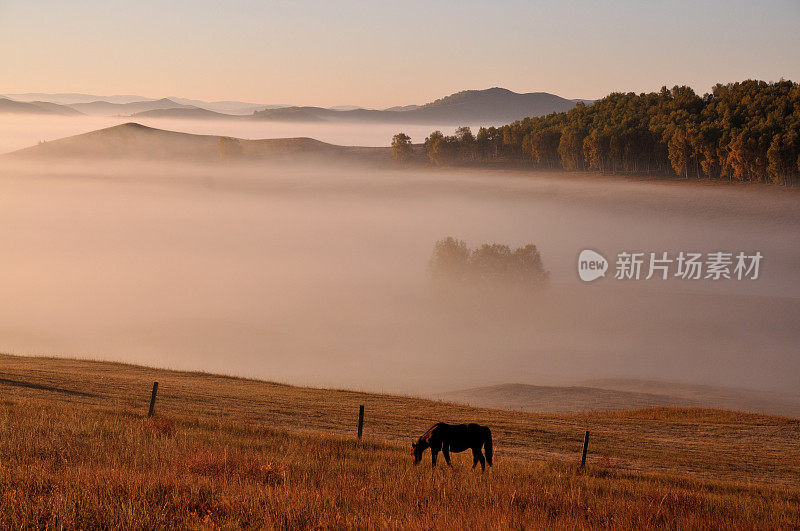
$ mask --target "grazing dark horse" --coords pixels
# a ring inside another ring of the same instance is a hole
[[[415,466],[422,460],[423,453],[427,448],[431,448],[432,460],[432,466],[436,466],[438,452],[442,451],[447,465],[452,467],[450,460],[450,452],[461,452],[471,448],[473,455],[473,469],[480,463],[483,471],[487,462],[492,467],[492,441],[491,430],[487,427],[472,423],[468,424],[452,425],[444,423],[438,423],[433,426],[415,442],[412,442],[412,451]],[[481,450],[482,446],[485,450],[485,459]]]

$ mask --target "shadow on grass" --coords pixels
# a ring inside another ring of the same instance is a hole
[[[18,387],[28,388],[61,393],[73,396],[77,396],[93,398],[97,397],[98,395],[91,393],[82,392],[31,382],[13,380],[4,378],[0,378],[0,384],[3,384]]]

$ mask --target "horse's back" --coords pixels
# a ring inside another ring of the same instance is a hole
[[[447,425],[446,433],[452,438],[456,438],[460,439],[473,441],[478,440],[483,440],[490,432],[489,428],[476,423],[468,423],[470,424]]]
[[[476,423],[462,424],[449,424],[440,422],[431,427],[423,437],[428,439],[433,438],[437,438],[442,440],[447,439],[474,439],[478,438],[482,439],[491,433],[488,427]]]
[[[486,433],[490,433],[490,429],[486,426],[475,423],[470,423],[465,425],[461,425],[467,433],[474,435],[477,434],[481,435],[485,435]]]

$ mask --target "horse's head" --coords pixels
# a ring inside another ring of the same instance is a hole
[[[417,465],[421,461],[424,450],[428,447],[424,440],[420,440],[416,442],[412,441],[412,455],[414,459],[414,465]]]

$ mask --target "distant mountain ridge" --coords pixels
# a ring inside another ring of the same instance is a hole
[[[71,107],[85,114],[95,115],[118,116],[125,116],[140,112],[161,109],[169,109],[186,108],[191,106],[181,104],[167,98],[162,99],[132,102],[122,104],[103,101],[97,101],[86,103],[72,104]]]
[[[103,97],[90,101],[85,101],[95,96],[79,94],[55,94],[51,97],[62,102],[69,101],[69,107],[83,114],[110,116],[136,116],[165,118],[242,119],[301,122],[355,122],[442,125],[500,125],[524,118],[571,110],[579,100],[569,100],[546,92],[517,93],[507,89],[496,87],[490,89],[461,91],[422,105],[396,106],[381,110],[363,108],[353,105],[334,106],[329,108],[312,106],[269,105],[232,101],[206,102],[177,97],[157,99],[145,98],[135,101],[129,101],[133,96],[122,95]],[[15,95],[22,99],[38,96],[45,98],[46,94],[30,93]],[[29,112],[39,112],[32,108]]]
[[[556,112],[564,112],[574,108],[577,102],[544,92],[522,94],[496,87],[484,90],[470,90],[459,92],[420,106],[395,107],[385,110],[354,109],[337,111],[318,107],[292,107],[281,109],[268,109],[254,113],[255,119],[272,120],[281,120],[290,113],[294,121],[357,121],[395,123],[471,125],[484,124],[504,124],[532,116],[540,116]]]
[[[547,101],[554,102],[567,105],[573,101],[562,98],[545,92],[525,93],[517,93],[505,88],[494,87],[483,90],[466,90],[455,93],[422,105],[421,108],[441,107],[462,105],[467,104],[474,104],[478,102],[489,104],[496,104],[504,100],[516,100],[521,105],[528,103]]]
[[[158,109],[154,109],[135,113],[130,116],[135,117],[168,118],[203,119],[225,118],[234,119],[241,118],[238,116],[221,113],[194,106],[186,106],[188,107]]]
[[[209,102],[200,100],[170,96],[169,99],[182,104],[220,113],[236,115],[249,115],[258,110],[273,108],[289,107],[291,105],[285,104],[262,104],[249,102],[233,101],[217,101]]]
[[[57,104],[50,102],[37,101],[27,102],[22,102],[0,97],[0,113],[21,114],[54,115],[60,115],[64,116],[75,115],[81,115],[82,113],[70,107]]]
[[[30,102],[34,101],[49,102],[67,106],[98,102],[104,102],[116,104],[126,104],[139,102],[156,101],[160,99],[170,100],[178,104],[197,107],[222,113],[230,113],[236,115],[251,114],[255,111],[267,108],[277,108],[291,106],[287,104],[266,104],[231,100],[215,101],[208,101],[172,96],[165,98],[154,98],[136,95],[116,95],[106,96],[93,94],[75,93],[19,93],[13,94],[0,95],[0,98],[4,97],[19,102]]]
[[[107,96],[79,93],[36,93],[21,93],[0,95],[0,97],[5,97],[19,102],[45,101],[65,105],[70,105],[80,103],[87,103],[97,101],[105,101],[111,103],[129,103],[139,101],[151,101],[159,98],[151,98],[135,95],[115,95]]]

